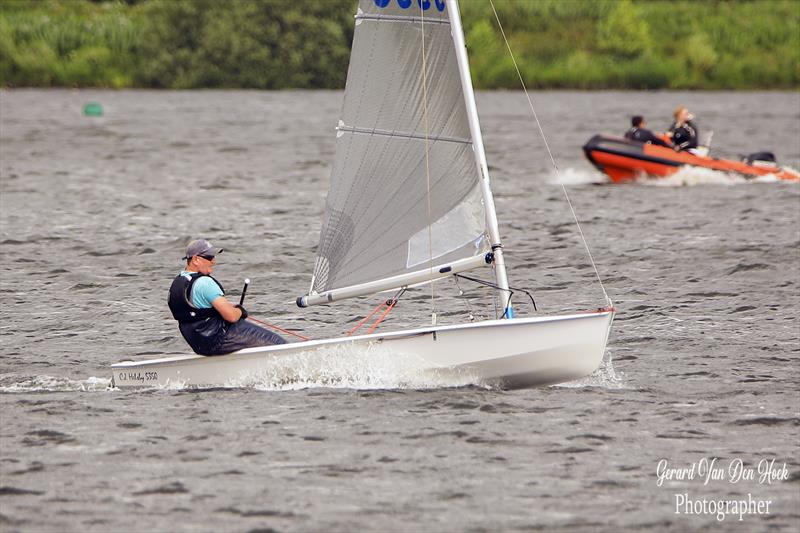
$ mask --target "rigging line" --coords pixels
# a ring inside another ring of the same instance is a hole
[[[560,170],[555,160],[528,91],[516,61],[494,5],[493,0],[489,0],[491,7],[514,66],[534,117],[552,164],[560,181]],[[612,302],[607,293],[589,247],[582,230],[581,226],[566,189],[565,185],[561,183],[562,190],[577,226],[579,233],[596,276],[607,302],[611,305]]]
[[[383,301],[379,304],[353,328],[345,336],[351,336],[359,329],[374,315],[385,306],[387,308],[384,312],[368,331],[368,334],[373,332],[377,326],[385,318],[388,313],[398,302],[400,297],[408,290],[404,287],[397,291],[393,297]]]
[[[425,131],[425,164],[427,191],[428,240],[430,273],[432,278],[434,270],[432,248],[432,220],[431,197],[431,188],[429,162],[429,132],[427,98],[427,75],[425,45],[425,25],[423,3],[419,2],[420,16],[422,64],[423,112]],[[436,326],[436,311],[434,283],[430,282],[431,296],[432,323]]]
[[[267,327],[296,337],[302,339],[300,340],[306,341],[310,340],[310,338],[293,332],[289,330],[281,328],[277,326],[255,318],[251,316],[248,316],[247,319]]]
[[[470,322],[473,322],[475,319],[473,311],[468,298],[460,286],[457,275],[453,275],[453,279],[457,288],[459,292],[459,295],[464,302],[466,306]]]
[[[386,304],[384,300],[377,306],[367,315],[353,328],[345,336],[350,336],[354,334],[357,330],[361,328],[364,323],[365,323]]]
[[[384,311],[380,317],[374,322],[367,332],[367,335],[372,334],[378,326],[385,318],[392,309],[393,309],[397,302],[397,300],[392,300],[391,303],[387,302],[386,307]]]
[[[485,280],[464,275],[460,273],[456,273],[452,275],[456,278],[460,278],[493,288],[499,291],[504,291],[509,293],[509,300],[513,295],[515,291],[520,291],[527,295],[530,299],[535,311],[538,311],[535,301],[532,294],[529,290],[517,287],[512,287],[510,286],[506,289],[501,288],[497,283],[493,283]]]
[[[407,291],[405,287],[399,290],[391,299],[385,301],[386,308],[381,316],[375,321],[367,332],[367,334],[371,334],[386,317],[391,310],[396,306],[398,302],[400,297]]]

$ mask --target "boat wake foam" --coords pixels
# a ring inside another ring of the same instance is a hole
[[[0,376],[0,393],[58,392],[93,392],[111,390],[111,378],[90,377],[84,380],[74,380],[67,378],[44,375],[36,376],[22,376],[14,374]]]
[[[608,177],[601,173],[592,169],[585,169],[565,168],[557,172],[555,171],[548,176],[546,183],[560,185],[566,185],[603,184],[610,183]]]
[[[260,371],[244,375],[225,384],[224,388],[247,388],[266,391],[282,391],[315,388],[336,388],[362,390],[435,389],[474,386],[493,389],[476,374],[466,369],[445,367],[433,369],[420,358],[392,352],[383,345],[357,346],[350,345],[333,347],[276,358],[268,361]],[[65,392],[98,392],[118,390],[112,387],[111,379],[94,376],[81,380],[46,375],[34,376],[22,376],[18,374],[0,375],[0,393]],[[557,385],[570,388],[587,387],[600,387],[614,389],[628,388],[624,381],[624,374],[615,371],[609,355],[597,370],[585,378]],[[172,382],[164,386],[144,387],[138,390],[182,390],[188,387],[184,383]]]
[[[782,183],[787,181],[781,179],[774,174],[754,177],[745,177],[739,174],[699,167],[684,166],[672,175],[664,177],[643,176],[634,181],[641,184],[659,187],[681,187],[703,185],[738,185],[754,183]],[[549,184],[572,186],[591,184],[611,184],[610,180],[603,174],[594,170],[584,169],[567,168],[551,174],[546,178]],[[783,167],[783,170],[793,173],[800,177],[800,172],[789,167]]]
[[[705,168],[684,166],[675,173],[666,177],[641,177],[635,181],[645,185],[661,187],[679,187],[703,185],[724,185],[728,186],[755,183],[773,183],[785,181],[772,174],[755,177],[745,177],[739,174]]]
[[[457,371],[447,368],[433,370],[419,358],[391,352],[388,348],[380,344],[365,346],[335,346],[304,353],[292,354],[267,361],[265,366],[258,373],[246,375],[226,385],[233,387],[244,387],[270,391],[312,388],[343,388],[364,390],[385,389],[428,389],[480,385],[478,377],[466,371]]]
[[[599,367],[591,374],[583,378],[554,386],[569,388],[598,387],[610,389],[626,389],[631,388],[626,384],[624,373],[616,371],[613,366],[613,359],[609,351]]]
[[[362,390],[435,389],[473,386],[492,388],[476,374],[466,369],[445,367],[433,369],[420,358],[392,352],[383,344],[365,346],[337,346],[270,359],[257,373],[246,374],[225,384],[224,388],[247,388],[266,391],[282,391],[315,388],[336,388]],[[65,392],[99,392],[119,390],[112,387],[111,379],[94,376],[81,380],[46,375],[30,376],[7,374],[0,376],[0,393]],[[593,387],[620,389],[628,388],[624,381],[624,374],[615,371],[610,354],[597,370],[587,377],[555,386],[572,388]],[[188,387],[184,383],[173,382],[159,387],[143,387],[138,390],[182,390]]]

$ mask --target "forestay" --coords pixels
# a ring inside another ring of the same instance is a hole
[[[451,30],[444,0],[432,0],[419,3],[405,0],[360,0],[355,20],[355,30],[341,118],[337,130],[336,153],[310,293],[320,293],[418,272],[422,278],[434,267],[469,258],[471,267],[478,265],[489,246],[486,231],[486,218]]]

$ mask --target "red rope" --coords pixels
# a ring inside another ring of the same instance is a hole
[[[382,302],[374,309],[352,329],[345,336],[351,336],[370,318],[381,308],[386,305],[386,301]]]
[[[265,326],[296,337],[306,341],[310,340],[310,338],[301,335],[293,332],[265,322],[257,319],[253,317],[249,316],[248,319],[252,321]]]
[[[397,299],[391,300],[391,304],[387,304],[387,307],[383,314],[378,319],[371,327],[366,334],[371,334],[383,320],[397,303]]]
[[[396,298],[389,301],[383,301],[376,307],[353,328],[345,336],[351,336],[359,329],[373,316],[382,308],[386,305],[386,308],[379,318],[372,324],[366,334],[371,334],[386,317],[390,311],[394,308],[398,301]],[[298,338],[305,341],[312,340],[304,336],[255,318],[250,315],[247,319],[267,327]]]

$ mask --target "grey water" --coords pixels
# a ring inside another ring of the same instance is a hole
[[[580,146],[594,133],[623,133],[632,114],[645,114],[652,129],[665,129],[677,104],[691,108],[701,129],[714,131],[712,154],[728,157],[770,149],[783,164],[800,170],[800,97],[799,93],[535,92],[532,99],[559,170],[555,171],[523,93],[479,93],[477,99],[512,285],[532,290],[538,312],[518,292],[514,301],[520,315],[596,308],[604,299],[561,189],[565,185],[608,293],[618,309],[603,368],[581,381],[547,388],[503,391],[468,382],[432,382],[401,372],[390,355],[344,354],[337,360],[310,361],[295,383],[265,381],[249,387],[207,390],[112,389],[109,368],[113,362],[188,351],[166,307],[166,292],[189,238],[204,237],[225,248],[214,273],[234,296],[246,276],[252,280],[246,304],[252,315],[313,338],[342,334],[380,301],[380,297],[320,309],[298,310],[292,300],[308,289],[333,154],[341,92],[2,90],[0,102],[0,531],[642,531],[797,531],[800,527],[800,322],[800,185],[688,170],[671,179],[611,186],[583,157]],[[462,299],[455,284],[435,283],[434,304],[444,322],[494,316],[490,293],[461,281]],[[429,287],[406,296],[381,330],[429,323],[432,307]],[[757,500],[770,506],[740,515],[676,508],[684,495],[694,501]],[[82,116],[82,107],[92,101],[104,106],[103,117]]]

